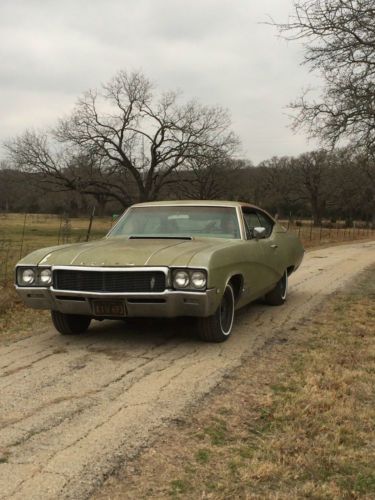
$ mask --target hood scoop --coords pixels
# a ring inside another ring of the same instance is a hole
[[[147,239],[156,240],[162,239],[173,240],[192,240],[192,237],[188,236],[139,236],[135,235],[133,236],[129,236],[129,239],[144,239],[149,240]]]

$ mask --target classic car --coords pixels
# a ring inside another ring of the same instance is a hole
[[[81,334],[87,330],[92,320],[123,319],[127,317],[169,317],[192,316],[197,318],[197,327],[201,338],[206,341],[219,342],[226,340],[232,332],[235,310],[259,298],[271,305],[282,305],[286,299],[289,275],[297,269],[302,261],[304,250],[298,238],[287,230],[264,210],[246,203],[219,201],[168,201],[136,204],[127,209],[104,239],[100,240],[40,249],[24,257],[16,266],[16,290],[29,307],[51,310],[53,325],[63,335]]]

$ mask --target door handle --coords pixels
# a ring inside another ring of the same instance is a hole
[[[273,250],[274,249],[278,248],[278,245],[277,244],[273,244],[270,246]]]

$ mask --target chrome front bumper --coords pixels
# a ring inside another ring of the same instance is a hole
[[[212,315],[219,305],[221,297],[216,289],[211,289],[204,292],[191,292],[167,290],[161,293],[139,293],[135,294],[127,293],[107,293],[68,291],[55,290],[51,288],[23,287],[16,286],[16,290],[26,305],[36,309],[49,309],[68,314],[76,314],[94,316],[92,300],[123,300],[127,317],[172,317],[185,316],[206,317]]]

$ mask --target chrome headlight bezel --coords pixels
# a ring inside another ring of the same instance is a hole
[[[35,268],[25,267],[27,268],[20,268],[17,274],[17,283],[18,285],[27,287],[30,286],[35,286],[36,276],[36,272]]]
[[[34,287],[47,288],[52,285],[52,271],[50,267],[27,266],[17,266],[16,271],[16,285],[23,288]],[[33,276],[33,279],[29,281],[25,280],[23,276],[28,276],[26,275]],[[49,276],[49,278],[46,282],[45,275]]]
[[[172,283],[173,289],[181,291],[183,290],[190,291],[195,291],[199,292],[207,290],[207,270],[202,269],[177,268],[172,270]],[[176,279],[183,278],[184,276],[186,277],[185,284],[179,284]]]

